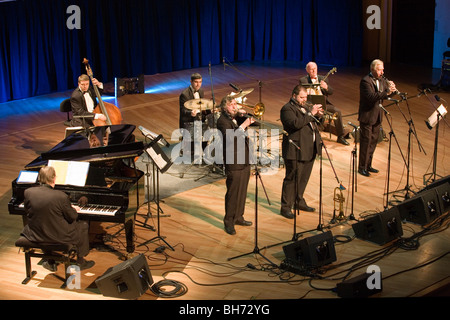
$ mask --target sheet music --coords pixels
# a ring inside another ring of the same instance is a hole
[[[444,117],[447,113],[447,109],[441,104],[437,109],[428,119],[427,125],[431,128],[435,126],[437,124],[438,120],[438,111],[440,115],[440,117]]]
[[[73,161],[49,160],[47,165],[54,167],[56,172],[56,184],[62,185],[66,185],[85,186],[86,181],[90,163],[89,162]]]
[[[158,167],[159,169],[163,169],[167,164],[167,163],[163,158],[161,154],[156,153],[154,149],[153,148],[149,148],[146,150],[150,157],[155,163]]]

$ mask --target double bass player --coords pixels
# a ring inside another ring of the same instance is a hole
[[[73,92],[70,99],[72,110],[73,117],[71,121],[71,126],[82,126],[86,128],[93,126],[93,120],[99,120],[106,121],[106,116],[101,113],[94,113],[94,110],[98,103],[95,94],[94,90],[92,86],[90,86],[90,80],[89,75],[83,74],[78,77],[78,86]],[[94,78],[93,81],[93,85],[97,86],[100,92],[104,91],[103,90],[103,83]],[[85,117],[80,119],[79,116]]]

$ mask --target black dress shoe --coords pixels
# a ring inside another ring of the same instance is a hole
[[[95,264],[96,263],[92,260],[84,260],[80,263],[79,261],[78,263],[80,270],[85,270],[90,268],[94,266]]]
[[[235,222],[235,225],[246,226],[251,226],[252,224],[252,222],[251,221],[241,220],[239,222],[239,220]]]
[[[316,208],[310,207],[309,206],[305,204],[302,204],[298,206],[298,209],[303,211],[310,212],[314,212]],[[294,206],[295,209],[297,209],[297,206]]]
[[[358,169],[358,173],[364,176],[369,177],[370,175],[371,174],[367,171],[363,169]]]
[[[372,167],[369,167],[367,171],[370,172],[374,173],[378,173],[379,171],[379,170]]]
[[[54,272],[58,271],[57,270],[57,264],[55,263],[51,263],[47,261],[44,261],[42,264],[43,267],[49,271]]]
[[[227,233],[231,235],[235,235],[236,233],[234,226],[225,226],[224,228],[226,232]]]
[[[337,142],[342,144],[345,145],[349,145],[349,142],[345,140],[344,136],[341,136],[337,138]]]
[[[283,216],[288,219],[292,219],[294,218],[294,214],[291,212],[284,211],[280,211],[280,214]]]

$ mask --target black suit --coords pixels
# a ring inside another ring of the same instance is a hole
[[[283,106],[280,112],[280,117],[283,127],[287,134],[283,136],[282,147],[282,155],[285,165],[286,170],[285,177],[283,181],[281,201],[281,212],[290,212],[294,204],[295,200],[296,194],[300,205],[306,205],[303,195],[310,177],[316,155],[320,150],[320,134],[314,129],[316,125],[308,107],[302,107],[292,97],[289,102]],[[297,171],[297,186],[295,179]],[[297,150],[297,145],[302,150]],[[293,140],[291,144],[289,140]],[[298,188],[296,193],[296,186]]]
[[[82,92],[78,87],[73,92],[71,96],[70,101],[72,108],[72,112],[73,116],[85,116],[94,115],[94,113],[89,112],[87,108],[86,101]],[[86,119],[80,118],[73,118],[71,121],[71,126],[80,126],[89,127],[93,125],[92,119],[84,118]],[[94,109],[98,103],[96,99],[96,95],[93,87],[91,85],[88,90],[88,93],[92,99],[94,103]],[[103,90],[99,88],[100,95]]]
[[[179,123],[179,128],[186,128],[186,124],[188,123],[192,123],[193,121],[197,119],[197,117],[192,117],[191,113],[192,111],[184,106],[185,102],[194,99],[194,92],[191,86],[187,88],[180,94],[179,99],[180,114]],[[212,112],[209,110],[204,111],[206,112],[202,112],[201,119],[203,123],[206,119],[206,114],[208,114]],[[200,88],[198,92],[201,99],[205,98],[204,97],[204,93],[203,89]]]
[[[232,118],[223,110],[217,122],[217,129],[222,133],[223,159],[227,176],[226,181],[227,191],[225,197],[225,211],[224,224],[228,227],[233,227],[236,221],[243,221],[247,191],[250,175],[249,146],[249,140],[245,132],[239,128],[239,123],[245,122],[246,117],[237,117],[235,124]]]
[[[77,211],[72,207],[68,195],[62,191],[53,189],[50,185],[42,185],[37,187],[32,187],[25,190],[24,197],[24,204],[27,216],[27,223],[23,229],[22,234],[30,241],[41,243],[62,243],[76,246],[78,250],[78,257],[85,257],[89,252],[88,224],[84,221],[77,221],[78,215]]]
[[[358,117],[360,124],[360,139],[359,162],[358,170],[368,170],[372,165],[373,156],[379,137],[383,115],[383,111],[379,106],[383,100],[388,98],[389,94],[388,90],[389,86],[388,82],[384,78],[379,79],[379,88],[377,88],[376,79],[370,74],[362,78],[360,82],[360,97]]]
[[[326,106],[322,106],[324,110],[333,114],[336,114],[336,120],[334,120],[335,127],[336,131],[336,135],[339,137],[344,136],[344,131],[341,111],[329,101],[328,97],[333,94],[334,91],[332,87],[329,85],[328,80],[325,80],[329,88],[326,90],[320,87],[319,87],[322,93],[326,99]],[[310,76],[308,74],[307,76],[300,78],[300,84],[302,85],[309,84],[313,83]],[[318,84],[326,77],[318,75]],[[304,86],[307,87],[309,86]]]

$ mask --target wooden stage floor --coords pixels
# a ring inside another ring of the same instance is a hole
[[[331,223],[335,206],[334,195],[338,177],[344,187],[343,211],[346,218],[353,212],[357,220],[383,210],[386,203],[389,142],[383,141],[376,147],[373,166],[381,171],[369,177],[357,176],[357,189],[352,200],[351,185],[351,164],[354,141],[348,146],[336,144],[336,136],[321,132],[330,158],[322,160],[322,189],[320,175],[320,160],[316,160],[305,196],[309,205],[316,208],[316,213],[300,212],[295,222],[279,215],[283,167],[263,171],[261,176],[270,202],[270,206],[260,185],[255,211],[255,176],[250,177],[245,218],[255,222],[257,213],[258,228],[237,226],[237,235],[227,235],[223,229],[225,177],[215,174],[202,177],[210,168],[203,165],[193,168],[181,179],[175,172],[160,175],[162,193],[167,195],[161,201],[160,235],[173,247],[173,252],[162,240],[146,243],[158,234],[137,224],[135,238],[137,247],[134,254],[145,255],[155,283],[164,279],[175,280],[185,285],[188,291],[172,300],[273,300],[338,298],[333,288],[344,279],[350,279],[366,272],[368,265],[378,265],[383,275],[383,290],[372,298],[424,297],[430,294],[438,295],[436,290],[450,283],[450,232],[447,218],[439,228],[424,233],[413,248],[388,244],[382,246],[356,238],[351,225],[357,221],[347,219],[339,223]],[[105,246],[95,246],[87,258],[97,262],[94,267],[82,273],[80,289],[60,289],[60,279],[33,261],[37,276],[27,285],[20,284],[25,276],[24,255],[13,245],[22,228],[21,217],[8,214],[8,205],[11,195],[11,183],[23,167],[63,139],[65,114],[59,112],[59,103],[72,92],[68,91],[0,104],[0,130],[2,156],[0,160],[0,232],[0,300],[109,300],[95,286],[94,281],[109,268],[123,262],[119,259],[125,253],[124,236],[114,224],[93,224],[90,229],[94,239],[103,239]],[[161,134],[171,143],[172,132],[178,127],[178,95],[189,83],[190,73],[201,72],[206,96],[211,98],[212,86],[217,103],[232,90],[228,83],[255,90],[247,96],[249,105],[258,102],[260,80],[262,100],[266,107],[264,121],[279,124],[279,109],[287,102],[298,78],[306,74],[304,66],[297,63],[236,63],[233,67],[213,66],[209,78],[208,67],[145,77],[146,94],[132,94],[106,101],[116,103],[122,112],[124,122],[144,127]],[[407,157],[408,137],[408,119],[412,116],[417,136],[411,135],[409,189],[416,192],[424,188],[424,175],[432,171],[435,130],[429,130],[424,122],[434,111],[433,106],[425,96],[417,97],[419,83],[436,83],[440,76],[434,70],[405,66],[386,66],[386,76],[395,81],[399,90],[408,93],[408,100],[388,107],[398,144],[392,140],[389,188],[389,201],[402,201],[406,195],[407,171],[400,150]],[[320,273],[309,276],[292,273],[279,268],[284,259],[283,246],[290,243],[295,233],[301,233],[300,240],[322,233],[317,228],[320,223],[335,236],[336,261],[322,268]],[[347,130],[353,129],[347,123],[357,124],[359,81],[369,70],[365,68],[341,68],[328,78],[336,93],[329,99],[342,110]],[[448,127],[440,125],[436,174],[443,177],[449,175],[450,148]],[[403,238],[407,239],[424,231],[424,227],[408,222],[403,222]],[[155,202],[151,202],[151,216],[147,224],[157,227]],[[450,93],[441,91],[427,94],[432,102],[435,94],[450,102]],[[164,300],[148,290],[138,300]],[[138,212],[138,219],[143,222],[148,212],[147,205],[143,203]],[[320,66],[320,74],[324,74],[333,66]],[[161,254],[154,251],[160,246],[167,247]],[[388,134],[389,126],[385,119],[382,126]],[[320,201],[322,205],[322,220],[318,219]],[[55,275],[64,276],[61,265]],[[136,129],[137,139],[143,139],[141,133]],[[418,141],[426,151],[420,151]]]

